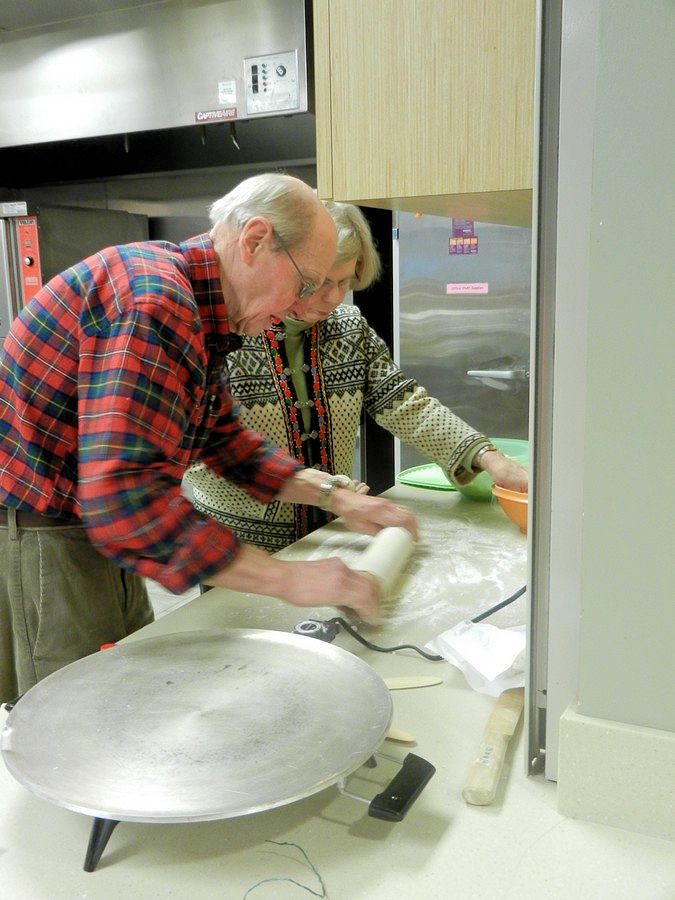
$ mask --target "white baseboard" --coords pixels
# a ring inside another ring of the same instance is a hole
[[[564,815],[666,838],[675,838],[675,733],[580,715],[573,702],[561,717],[558,768],[558,809]]]

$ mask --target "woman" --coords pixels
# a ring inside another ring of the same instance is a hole
[[[367,221],[357,207],[340,203],[326,203],[337,229],[337,251],[334,264],[322,286],[313,294],[297,301],[284,320],[256,337],[244,337],[242,348],[227,357],[232,393],[240,405],[240,416],[247,428],[260,432],[304,464],[347,479],[352,467],[362,407],[382,426],[438,464],[454,484],[465,484],[485,469],[495,483],[514,490],[527,490],[527,472],[492,446],[487,438],[465,423],[396,366],[384,341],[371,328],[358,308],[341,304],[348,290],[365,290],[380,275],[380,262]],[[241,540],[276,552],[328,521],[329,515],[318,508],[279,502],[263,506],[231,482],[215,476],[203,466],[194,466],[186,476],[196,507],[233,529]],[[367,486],[350,483],[353,489],[367,490]]]

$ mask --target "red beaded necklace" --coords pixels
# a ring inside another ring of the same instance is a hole
[[[305,441],[318,438],[320,462],[315,468],[332,473],[328,442],[327,407],[325,400],[325,393],[319,371],[318,358],[318,328],[317,323],[310,328],[310,364],[302,367],[304,373],[310,371],[313,396],[307,403],[316,410],[318,428],[305,433],[300,409],[301,404],[294,392],[290,367],[284,365],[279,346],[279,340],[284,339],[283,324],[278,324],[265,332],[270,350],[279,392],[283,398],[290,447],[293,455],[302,465],[308,465],[304,450]],[[298,503],[295,507],[296,524],[298,536],[303,536],[309,533],[309,507]]]
[[[290,368],[285,366],[279,348],[279,338],[285,337],[282,324],[264,332],[268,339],[275,371],[281,393],[284,399],[287,416],[291,426],[291,443],[293,454],[303,465],[307,464],[303,446],[304,440],[318,438],[320,458],[320,470],[330,472],[330,462],[327,437],[327,422],[325,398],[318,367],[318,327],[315,323],[310,330],[310,370],[313,395],[308,404],[314,407],[317,415],[318,431],[304,432],[299,401],[293,391],[292,379],[287,376],[292,374]]]

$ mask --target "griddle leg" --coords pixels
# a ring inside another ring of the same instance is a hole
[[[91,832],[84,865],[84,871],[89,872],[94,871],[100,859],[114,828],[118,824],[118,820],[112,820],[99,818],[95,818],[93,824]]]

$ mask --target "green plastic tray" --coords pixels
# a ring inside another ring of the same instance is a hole
[[[436,464],[432,463],[413,467],[403,471],[397,475],[396,481],[410,486],[423,488],[432,490],[451,491],[455,491],[456,487],[447,479],[442,469]]]
[[[441,467],[433,463],[408,468],[397,475],[396,481],[407,485],[431,490],[452,491],[458,490],[465,496],[478,500],[491,500],[491,494],[492,481],[487,473],[482,473],[476,476],[470,484],[457,488],[446,477]],[[529,443],[525,440],[501,438],[491,438],[492,443],[506,455],[522,465],[527,465],[529,461]]]

